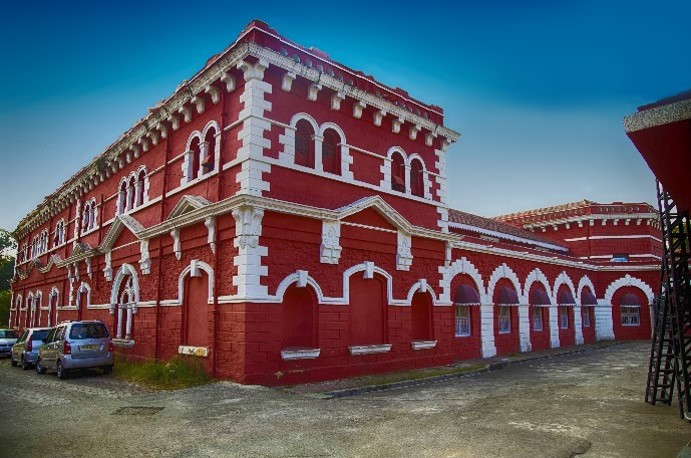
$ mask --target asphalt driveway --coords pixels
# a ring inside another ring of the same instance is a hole
[[[597,457],[674,457],[691,438],[691,425],[677,417],[676,407],[650,406],[642,402],[649,343],[634,342],[575,354],[517,364],[501,370],[414,387],[375,392],[351,397],[328,399],[318,394],[294,394],[281,390],[223,382],[172,392],[151,392],[94,371],[62,382],[51,374],[42,375],[10,367],[8,359],[0,363],[0,457],[49,456],[80,457],[128,457],[151,456],[192,457],[353,457],[474,457],[493,456],[565,457],[579,455]]]

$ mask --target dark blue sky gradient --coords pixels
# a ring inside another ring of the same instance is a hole
[[[211,55],[224,49],[254,17],[262,19],[291,40],[326,51],[338,62],[373,75],[383,83],[404,88],[414,97],[445,108],[447,125],[464,136],[448,151],[449,204],[457,208],[486,216],[587,198],[602,201],[653,201],[653,176],[625,135],[621,119],[640,105],[691,88],[691,1],[510,1],[401,3],[344,2],[327,7],[317,2],[227,2],[199,1],[37,2],[5,2],[0,20],[0,171],[0,226],[11,229],[48,194],[116,139],[159,100],[170,95],[181,81],[193,75]]]

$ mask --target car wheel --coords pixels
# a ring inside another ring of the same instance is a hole
[[[21,361],[21,366],[23,370],[27,370],[30,369],[31,365],[26,361],[24,356],[22,356]]]
[[[17,366],[17,362],[14,360],[13,353],[11,353],[10,356],[10,363],[12,367],[16,367]]]
[[[109,365],[107,366],[103,366],[102,369],[103,373],[107,375],[111,373],[113,369],[113,365]]]
[[[36,362],[35,369],[38,374],[45,374],[46,370],[43,366],[42,361],[39,357]]]
[[[67,370],[65,369],[60,361],[57,361],[56,366],[56,374],[59,379],[66,379],[67,377]]]

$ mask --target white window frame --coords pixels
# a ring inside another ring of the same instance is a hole
[[[511,334],[511,306],[501,305],[498,308],[498,334]]]
[[[532,330],[538,332],[543,331],[544,329],[543,316],[543,312],[541,307],[533,307],[533,323]],[[539,323],[539,328],[537,325]],[[537,318],[539,318],[539,322],[538,319]]]
[[[455,304],[455,337],[467,337],[472,335],[472,328],[471,319],[470,306],[466,305]]]
[[[637,305],[621,305],[620,308],[621,325],[627,327],[636,327],[640,326],[640,311],[641,307]]]

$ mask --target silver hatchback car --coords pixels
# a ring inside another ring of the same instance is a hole
[[[23,331],[16,342],[12,347],[10,357],[12,366],[20,364],[25,371],[36,363],[39,348],[43,345],[43,341],[47,336],[51,328],[44,327],[42,328],[28,328]]]
[[[112,370],[114,362],[113,344],[106,325],[102,321],[96,320],[77,321],[62,323],[50,330],[43,346],[40,347],[38,357],[35,368],[37,373],[43,374],[50,369],[56,371],[58,377],[62,379],[66,378],[69,370],[89,368],[101,368],[105,374],[109,374]]]

